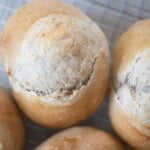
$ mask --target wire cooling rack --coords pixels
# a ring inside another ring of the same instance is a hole
[[[63,0],[66,2],[70,3],[79,8],[83,11],[102,28],[109,42],[111,52],[114,43],[119,36],[130,26],[135,22],[138,20],[146,18],[150,18],[150,0]],[[48,129],[40,127],[36,125],[24,117],[27,134],[25,149],[26,150],[30,150],[32,149],[44,140],[59,131],[55,129]],[[96,113],[90,118],[86,121],[80,124],[81,125],[87,125],[94,126],[101,129],[105,130],[116,136],[114,132],[111,127],[108,117],[107,112],[107,98],[106,100]],[[20,7],[28,1],[31,1],[29,0],[0,0],[0,30],[2,29],[11,14],[13,13]],[[4,86],[5,88],[9,89],[9,86],[5,72],[1,64],[0,67],[0,85]]]

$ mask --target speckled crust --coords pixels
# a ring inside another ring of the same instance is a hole
[[[134,25],[124,34],[121,37],[117,42],[115,49],[115,53],[113,71],[113,78],[112,93],[110,97],[110,118],[113,126],[119,135],[129,144],[134,147],[138,149],[149,149],[150,147],[150,88],[150,68],[149,70],[150,62],[150,19],[146,20],[140,21]]]
[[[35,150],[75,150],[122,150],[124,149],[120,142],[118,141],[113,137],[107,133],[103,131],[99,130],[95,128],[89,127],[74,127],[69,129],[68,129],[58,133],[44,142],[38,147]]]
[[[38,0],[30,3],[23,7],[20,11],[10,18],[3,32],[1,40],[4,61],[7,72],[9,76],[10,82],[13,88],[14,94],[20,107],[31,119],[40,124],[50,127],[66,127],[77,123],[85,119],[95,112],[98,107],[101,103],[107,90],[109,74],[109,54],[107,41],[103,33],[87,16],[77,9],[56,0]]]
[[[13,103],[12,100],[4,90],[0,86],[0,150],[20,150],[23,148],[24,140],[24,129],[22,121],[18,112],[17,109]]]

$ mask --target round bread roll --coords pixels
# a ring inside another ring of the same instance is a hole
[[[118,141],[113,137],[107,133],[103,131],[99,130],[95,128],[89,127],[72,127],[74,128],[67,129],[59,133],[58,133],[44,142],[38,147],[35,150],[75,150],[123,150],[123,147],[119,141]]]
[[[24,129],[22,121],[16,107],[15,106],[12,99],[10,97],[0,86],[0,150],[20,150],[23,148],[24,140]]]
[[[13,90],[14,94],[21,109],[34,121],[42,125],[49,127],[66,127],[77,123],[85,119],[95,112],[104,98],[108,86],[109,66],[109,54],[107,41],[101,29],[79,10],[71,6],[55,0],[37,0],[28,4],[22,8],[8,21],[2,35],[1,41],[5,65]]]
[[[115,48],[115,53],[113,71],[113,82],[112,91],[110,99],[109,111],[111,121],[113,126],[116,131],[125,141],[136,149],[150,150],[150,19],[146,20],[140,21],[134,25],[124,34],[121,37],[118,41]]]

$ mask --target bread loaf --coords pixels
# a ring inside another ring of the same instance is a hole
[[[122,150],[124,149],[121,143],[118,141],[113,137],[107,133],[103,131],[99,130],[95,128],[89,127],[74,127],[69,129],[68,129],[58,133],[44,142],[38,147],[35,150],[75,150]]]
[[[23,148],[24,140],[24,129],[23,124],[18,111],[13,102],[11,98],[6,92],[3,88],[0,87],[0,150],[20,150]]]
[[[126,142],[132,146],[137,149],[150,150],[150,19],[146,20],[140,21],[134,25],[125,33],[121,37],[117,42],[115,47],[113,73],[113,78],[112,93],[110,99],[110,117],[112,124],[114,128],[117,132]]]
[[[2,35],[1,42],[5,65],[14,94],[21,109],[34,121],[42,125],[50,127],[66,127],[77,123],[84,120],[96,111],[104,98],[107,89],[109,72],[109,60],[108,43],[102,31],[83,13],[79,10],[67,4],[65,4],[56,0],[36,0],[26,5],[22,8],[14,15],[10,19],[6,25]]]

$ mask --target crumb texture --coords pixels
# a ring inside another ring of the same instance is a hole
[[[136,57],[130,66],[126,71],[121,74],[117,80],[115,87],[116,91],[117,91],[118,99],[123,107],[122,108],[128,113],[132,116],[138,120],[134,120],[137,121],[144,127],[143,131],[146,135],[150,136],[150,128],[149,130],[150,124],[150,49],[146,49],[142,52],[139,52],[136,56]]]
[[[81,20],[70,16],[64,15],[53,15],[47,16],[35,22],[28,32],[24,39],[21,49],[21,52],[16,64],[13,72],[12,79],[13,85],[26,91],[35,93],[38,96],[46,98],[50,100],[68,100],[69,95],[72,95],[87,85],[93,71],[96,60],[99,57],[103,41],[104,41],[104,35],[93,22],[89,21]]]

